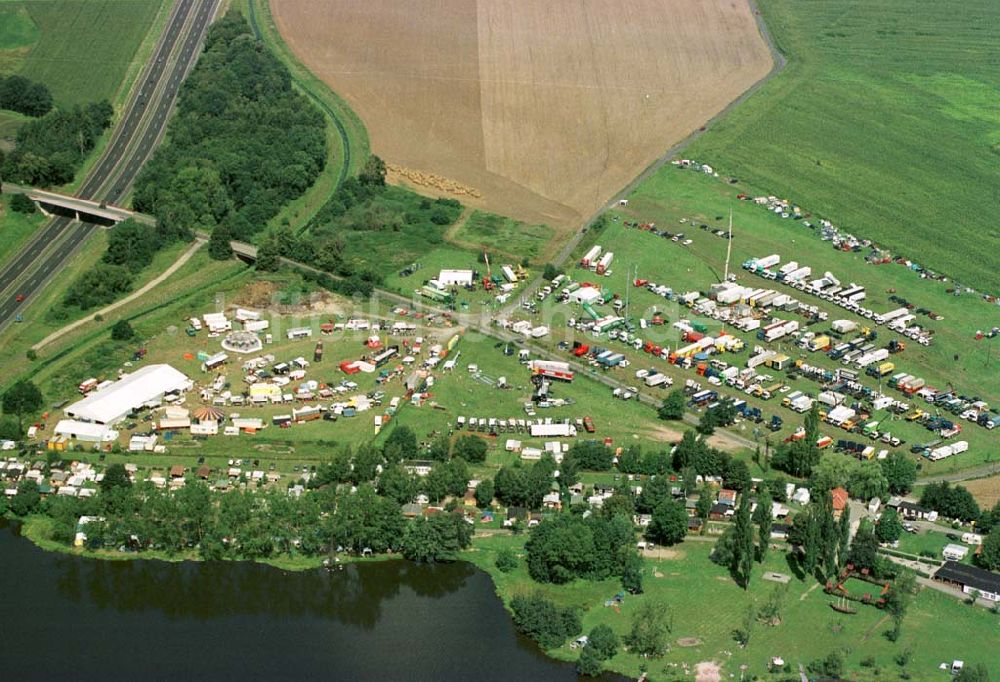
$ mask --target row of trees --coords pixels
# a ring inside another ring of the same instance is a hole
[[[34,481],[22,481],[16,494],[0,512],[9,510],[20,516],[41,512],[52,518],[52,539],[66,544],[73,542],[78,517],[85,515],[95,518],[84,528],[88,548],[126,549],[136,551],[152,550],[171,555],[192,552],[205,559],[254,559],[293,554],[316,556],[338,549],[355,553],[400,551],[406,558],[420,562],[453,561],[471,542],[472,528],[461,514],[445,512],[407,524],[397,500],[379,495],[369,482],[353,491],[330,486],[306,492],[296,498],[277,488],[259,492],[234,491],[223,494],[213,493],[203,482],[191,481],[176,491],[163,490],[148,483],[131,484],[121,464],[109,466],[99,494],[91,498],[50,497],[43,501]]]
[[[94,147],[99,137],[110,124],[113,113],[112,105],[106,101],[51,111],[42,118],[25,123],[17,130],[15,148],[7,156],[2,165],[2,174],[4,178],[25,184],[37,186],[47,186],[64,184],[70,182],[86,156]]]
[[[713,549],[710,557],[713,562],[728,567],[735,580],[747,590],[755,562],[764,562],[769,545],[772,522],[772,499],[765,485],[758,490],[756,509],[751,513],[752,502],[748,491],[744,494],[736,511],[734,523],[728,527]]]
[[[960,485],[953,486],[946,481],[939,483],[932,483],[926,486],[921,495],[920,504],[930,509],[938,511],[942,515],[948,518],[958,519],[964,522],[979,521],[982,516],[990,516],[989,522],[992,522],[992,514],[986,514],[981,510],[971,493],[964,487]]]
[[[0,109],[5,109],[17,112],[32,117],[41,117],[48,113],[53,107],[53,99],[49,90],[45,84],[17,75],[12,75],[5,77],[0,76]]]
[[[325,122],[320,112],[292,87],[290,74],[280,61],[252,36],[248,24],[235,8],[211,26],[203,52],[181,90],[174,119],[169,125],[167,138],[137,179],[134,200],[135,209],[156,215],[164,240],[187,235],[193,230],[211,230],[223,224],[235,238],[246,239],[261,229],[287,202],[303,194],[324,168],[326,157]]]

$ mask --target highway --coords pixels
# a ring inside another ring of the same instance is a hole
[[[206,32],[218,8],[219,0],[180,0],[173,9],[162,35],[112,135],[111,141],[102,157],[88,175],[78,192],[79,197],[115,203],[127,193],[143,164],[161,139],[181,85],[200,53]],[[0,330],[6,327],[42,288],[51,276],[60,270],[68,259],[96,228],[92,224],[78,223],[66,217],[57,217],[47,222],[36,234],[5,266],[0,273]],[[18,296],[27,299],[19,303]]]

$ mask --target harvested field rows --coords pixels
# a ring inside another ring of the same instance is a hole
[[[706,121],[768,72],[772,62],[748,6],[743,1],[630,0],[620,3],[574,0],[527,3],[510,0],[430,0],[416,4],[393,0],[282,0],[271,5],[280,33],[302,61],[355,108],[369,129],[373,151],[397,166],[441,177],[473,190],[460,198],[473,205],[534,224],[545,223],[563,231],[572,229],[670,147]],[[419,191],[435,193],[433,186],[415,185]]]

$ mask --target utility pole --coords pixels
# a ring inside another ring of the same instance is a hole
[[[729,226],[727,238],[727,250],[725,266],[725,277],[728,282],[731,256],[731,251],[733,235],[733,208],[731,203],[730,207]]]

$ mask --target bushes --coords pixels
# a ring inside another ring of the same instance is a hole
[[[457,439],[453,449],[454,456],[462,458],[471,463],[480,463],[485,461],[488,447],[487,442],[483,439],[474,435],[466,435]]]
[[[100,263],[82,275],[69,289],[64,299],[65,305],[77,307],[82,310],[86,310],[113,302],[119,295],[129,290],[131,286],[131,275],[127,269],[119,265]]]
[[[307,225],[308,241],[312,251],[311,259],[297,258],[324,270],[346,276],[356,272],[376,270],[381,273],[389,272],[418,258],[420,254],[443,242],[444,226],[454,223],[461,211],[461,203],[450,199],[429,200],[403,188],[365,181],[361,176],[347,180]],[[380,163],[377,157],[371,158]]]
[[[149,265],[161,244],[160,236],[155,228],[129,219],[115,226],[108,234],[108,248],[102,260],[106,263],[122,266],[134,273]]]
[[[573,609],[558,607],[539,593],[529,596],[517,596],[512,599],[510,605],[513,612],[513,621],[519,631],[535,640],[543,649],[552,649],[561,645],[569,638],[578,634],[582,628],[579,616]]]
[[[114,324],[111,330],[111,339],[118,341],[128,341],[135,337],[135,332],[127,320],[123,319]]]
[[[608,518],[603,515],[595,515],[588,517],[562,515],[547,521],[534,529],[526,545],[528,570],[532,578],[538,582],[565,583],[580,578],[599,580],[615,575],[620,576],[624,573],[627,558],[632,549],[634,538],[634,530],[631,519],[618,515]]]
[[[35,82],[21,76],[13,75],[5,78],[0,77],[0,108],[17,112],[28,116],[37,117],[43,116],[52,109],[53,103],[51,93],[43,83]]]
[[[929,484],[924,490],[919,503],[924,506],[937,511],[942,515],[946,517],[959,519],[964,522],[974,521],[978,519],[981,512],[974,498],[966,488],[960,485],[953,487],[947,482]]]
[[[10,204],[10,209],[16,212],[27,215],[35,213],[37,209],[36,203],[27,196],[23,194],[16,194],[11,197]]]
[[[612,469],[613,451],[604,444],[593,441],[578,441],[571,446],[567,455],[579,469],[591,471],[606,471]]]
[[[497,569],[504,573],[508,573],[516,569],[519,563],[516,554],[509,548],[503,548],[498,554],[495,561],[495,565]]]
[[[402,546],[403,555],[409,560],[422,563],[431,563],[456,560],[459,550],[467,548],[471,541],[472,529],[460,513],[441,513],[430,517],[421,518],[411,522],[404,535]]]

